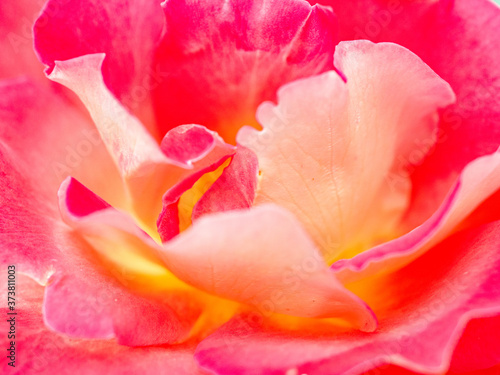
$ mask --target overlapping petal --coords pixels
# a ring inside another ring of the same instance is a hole
[[[255,203],[274,202],[288,208],[298,216],[329,261],[397,235],[397,225],[408,205],[411,187],[409,179],[398,185],[391,184],[390,176],[396,167],[398,157],[406,158],[416,147],[413,143],[414,137],[427,140],[429,148],[433,142],[438,118],[436,110],[453,102],[454,97],[450,88],[411,52],[394,44],[380,44],[358,41],[339,43],[335,55],[335,64],[347,76],[347,84],[334,71],[292,83],[280,89],[278,106],[266,102],[259,109],[258,118],[265,128],[262,132],[244,127],[238,136],[239,142],[255,151],[258,156],[262,176]],[[405,82],[399,79],[404,74]]]
[[[35,49],[41,61],[48,66],[47,73],[51,72],[56,62],[96,53],[105,53],[108,57],[103,65],[103,79],[110,91],[133,113],[138,116],[148,130],[158,137],[152,110],[150,93],[162,81],[164,72],[160,72],[154,62],[154,54],[164,23],[160,5],[160,1],[136,0],[102,2],[93,0],[84,1],[74,0],[51,0],[46,3],[40,16],[34,26]]]
[[[396,239],[368,250],[348,260],[342,260],[333,264],[332,268],[345,283],[356,281],[380,272],[388,273],[409,263],[438,243],[455,231],[467,227],[467,223],[460,225],[479,206],[500,189],[500,150],[493,154],[481,157],[470,163],[463,171],[454,188],[450,191],[449,195],[438,211],[428,220],[423,224],[407,234]],[[500,215],[496,206],[489,207],[492,215],[490,221],[499,219]]]
[[[328,374],[358,374],[388,364],[394,364],[418,373],[441,374],[448,369],[454,348],[468,321],[473,318],[494,315],[500,311],[498,281],[500,267],[498,249],[500,245],[499,221],[474,229],[458,233],[407,267],[383,279],[371,280],[362,296],[374,307],[380,320],[379,328],[375,333],[343,332],[323,327],[319,330],[309,328],[292,330],[276,327],[267,327],[243,318],[233,320],[198,346],[196,357],[202,366],[220,374],[240,373],[245,374],[264,373],[268,374],[289,373]],[[485,359],[497,352],[493,346],[481,354]]]
[[[104,373],[113,375],[134,374],[138,373],[168,375],[173,373],[181,375],[200,375],[205,373],[196,364],[192,357],[193,348],[187,345],[167,348],[162,347],[133,348],[117,344],[114,340],[85,340],[69,338],[52,331],[46,327],[42,315],[42,303],[44,292],[43,288],[25,276],[17,274],[17,290],[20,296],[16,304],[17,308],[16,361],[14,368],[7,365],[7,360],[2,361],[2,372],[7,373],[15,372],[30,375],[47,375],[56,373],[63,375],[77,374],[89,375],[99,373]],[[2,347],[9,348],[7,335],[3,335],[1,342]],[[87,301],[94,304],[86,308],[99,308],[97,304],[102,301]],[[6,290],[2,287],[2,297],[6,299]],[[6,314],[6,309],[2,307],[2,315]]]
[[[145,227],[151,231],[155,227],[156,219],[161,210],[161,195],[180,180],[198,169],[206,166],[233,152],[233,148],[219,139],[212,144],[207,144],[206,155],[200,163],[193,163],[189,160],[180,162],[176,159],[169,159],[162,150],[160,146],[138,119],[128,112],[106,87],[102,78],[101,69],[104,58],[104,54],[94,54],[80,57],[62,62],[57,62],[49,76],[52,80],[65,85],[76,93],[88,109],[93,119],[106,147],[113,159],[121,175],[127,195],[125,201],[113,206],[129,210],[135,214]],[[184,140],[185,133],[181,132],[166,136],[167,140],[173,137],[174,141]]]
[[[203,2],[179,0],[168,0],[163,3],[167,28],[157,52],[156,59],[161,71],[166,72],[165,78],[153,93],[158,124],[164,132],[175,126],[188,123],[199,123],[215,130],[229,142],[233,142],[237,131],[243,125],[256,125],[254,118],[255,110],[262,101],[274,99],[277,89],[283,84],[298,78],[323,72],[332,68],[332,58],[336,35],[335,28],[335,18],[331,10],[324,7],[311,7],[306,2],[294,0],[276,1],[211,0]]]
[[[467,0],[414,1],[416,2],[364,0],[346,2],[341,0],[322,0],[318,3],[331,6],[338,17],[340,40],[367,39],[377,42],[394,42],[406,47],[415,53],[452,87],[457,97],[456,104],[445,111],[441,119],[437,145],[431,154],[424,161],[413,163],[410,171],[413,188],[411,205],[405,219],[407,228],[411,229],[431,216],[442,202],[458,175],[467,163],[478,157],[495,151],[500,143],[500,109],[497,98],[500,91],[500,73],[497,62],[500,56],[495,46],[500,25],[500,8],[490,0],[481,0],[472,4]]]

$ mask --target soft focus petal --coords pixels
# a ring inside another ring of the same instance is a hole
[[[164,79],[154,93],[156,115],[162,134],[172,127],[188,123],[200,123],[220,133],[227,141],[233,142],[238,128],[246,124],[256,125],[254,116],[257,106],[265,100],[274,99],[276,91],[281,85],[290,81],[331,69],[335,35],[335,19],[331,10],[323,7],[312,7],[304,1],[292,0],[252,1],[232,0],[228,1],[212,0],[201,2],[189,0],[168,0],[163,3],[167,27],[156,56],[160,71],[165,72]]]
[[[500,331],[500,315],[478,319],[474,319],[470,321],[461,337],[459,342],[453,354],[451,365],[451,370],[458,373],[482,369],[486,369],[492,366],[500,364],[500,338],[496,335],[491,333]],[[500,365],[496,370],[500,370]]]
[[[352,282],[380,272],[388,273],[392,270],[400,268],[412,261],[450,234],[477,207],[500,188],[500,150],[493,154],[481,157],[470,163],[464,170],[459,180],[439,210],[428,220],[423,224],[407,234],[399,238],[366,251],[351,259],[343,260],[333,264],[332,268],[344,282]],[[496,213],[496,219],[499,219],[498,206],[494,206],[489,209]]]
[[[215,295],[255,306],[268,314],[279,313],[308,317],[337,317],[346,319],[363,330],[372,331],[376,326],[376,320],[367,307],[353,295],[347,292],[334,278],[312,242],[296,220],[289,212],[274,206],[264,206],[248,211],[238,211],[209,215],[198,220],[188,229],[173,240],[165,244],[164,259],[168,267],[176,276],[190,284]]]
[[[407,207],[411,187],[407,178],[404,184],[393,185],[389,177],[396,165],[396,157],[409,155],[415,147],[412,142],[416,135],[427,138],[432,146],[437,118],[436,110],[452,102],[454,97],[449,87],[412,53],[394,44],[375,44],[360,41],[339,43],[335,55],[335,65],[347,75],[347,84],[333,71],[286,85],[278,93],[278,106],[266,102],[259,108],[258,117],[264,128],[261,132],[248,128],[241,129],[237,140],[257,153],[262,175],[255,203],[274,202],[291,210],[302,222],[328,260],[332,260],[353,249],[365,248],[374,242],[396,235],[396,225]]]
[[[35,48],[41,61],[48,66],[48,73],[52,71],[56,61],[66,60],[93,53],[104,53],[108,56],[103,66],[103,78],[106,85],[117,98],[140,119],[151,132],[156,133],[151,106],[150,93],[164,78],[153,63],[154,51],[159,40],[164,22],[159,1],[147,0],[106,1],[86,0],[50,0],[46,4],[34,27]]]
[[[360,39],[369,39],[376,42],[394,42],[406,47],[415,53],[452,87],[457,96],[456,104],[444,112],[441,122],[437,146],[430,156],[422,162],[412,163],[411,177],[413,186],[412,203],[406,218],[407,227],[411,229],[425,220],[437,209],[463,167],[475,158],[495,151],[500,143],[500,106],[498,100],[500,92],[500,51],[496,46],[500,24],[500,7],[489,0],[480,0],[473,3],[467,0],[411,1],[397,1],[359,0],[355,1],[331,0],[322,0],[318,3],[332,6],[338,17],[341,40]]]
[[[373,280],[367,287],[363,296],[375,307],[380,320],[379,329],[373,333],[351,332],[340,333],[326,329],[316,330],[307,327],[293,331],[286,329],[263,327],[252,321],[235,319],[198,345],[196,357],[202,366],[220,374],[282,374],[288,370],[298,374],[333,375],[345,375],[358,374],[389,363],[397,365],[419,373],[440,374],[446,372],[455,346],[468,321],[473,318],[498,315],[500,311],[500,291],[498,287],[500,271],[500,221],[455,235],[409,266],[385,279]],[[485,347],[484,357],[490,356]]]
[[[58,374],[63,375],[80,374],[85,375],[104,374],[117,375],[143,373],[141,374],[178,375],[200,375],[204,373],[198,367],[192,358],[193,349],[188,346],[135,348],[119,345],[111,340],[85,340],[71,339],[49,330],[44,324],[41,312],[42,306],[43,288],[19,273],[17,277],[17,291],[21,297],[16,301],[17,317],[16,350],[16,368],[8,367],[6,357],[2,362],[2,371],[7,374],[12,372],[29,375],[43,375]],[[3,335],[0,341],[3,348],[9,348],[7,335]],[[87,301],[93,304],[85,308],[99,308],[96,301]],[[2,286],[2,298],[6,300],[6,291]],[[2,314],[6,316],[6,309],[2,307]],[[18,268],[18,272],[23,270]]]
[[[32,26],[38,15],[43,5],[43,0],[39,1],[31,0],[24,0],[22,1],[5,1],[0,3],[0,36],[0,49],[2,52],[2,57],[0,60],[0,78],[10,78],[23,75],[27,75],[39,78],[43,81],[43,67],[38,60],[33,50]]]

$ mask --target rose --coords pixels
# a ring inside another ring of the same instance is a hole
[[[498,143],[492,72],[482,67],[499,59],[485,47],[498,9],[487,2],[472,10],[463,5],[375,3],[332,4],[339,18],[341,39],[364,38],[402,43],[422,58],[397,45],[343,42],[337,46],[334,63],[340,75],[331,70],[335,38],[333,14],[326,8],[311,8],[300,2],[261,4],[209,2],[201,7],[172,0],[164,5],[167,33],[161,36],[163,22],[155,4],[82,3],[50,0],[35,25],[35,46],[50,78],[74,90],[91,114],[92,122],[69,92],[45,87],[46,82],[8,81],[3,84],[2,154],[4,201],[2,208],[2,249],[4,261],[43,285],[18,276],[19,329],[17,369],[23,373],[83,373],[196,373],[200,366],[221,373],[393,373],[400,366],[411,371],[435,373],[486,369],[498,363],[497,337],[492,333],[498,325],[497,254],[498,244],[497,213],[490,207],[498,207]],[[217,131],[230,143],[242,124],[254,125],[253,112],[262,101],[275,98],[275,89],[292,80],[280,90],[277,105],[262,103],[257,116],[264,130],[241,129],[236,149],[202,126],[174,126],[197,122]],[[9,45],[21,47],[23,34],[13,27]],[[477,25],[486,18],[483,39],[478,42]],[[451,84],[458,102],[450,107],[454,94],[433,69]],[[473,79],[464,80],[464,62],[468,62]],[[164,246],[153,242],[159,212],[158,230]],[[485,335],[486,348],[474,342],[476,335]],[[256,193],[257,161],[261,176]],[[426,31],[408,36],[406,29]],[[447,30],[440,23],[438,15],[445,17]],[[470,60],[472,46],[478,60]],[[461,150],[465,136],[470,146]],[[55,198],[59,185],[59,211]]]

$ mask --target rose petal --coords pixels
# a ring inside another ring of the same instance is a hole
[[[480,369],[483,370],[499,364],[500,362],[500,355],[499,336],[491,333],[500,331],[500,316],[495,316],[479,319],[474,319],[469,322],[456,347],[451,362],[451,371],[461,373]],[[496,371],[500,370],[500,366],[498,366]]]
[[[448,197],[441,207],[431,218],[411,232],[399,238],[366,251],[351,259],[343,260],[333,264],[332,268],[343,282],[352,282],[380,272],[388,272],[402,267],[423,254],[433,246],[445,238],[477,207],[500,188],[500,150],[493,154],[482,157],[470,163],[464,170],[454,189],[450,193]]]
[[[257,187],[258,165],[258,161],[255,154],[250,150],[243,147],[239,146],[237,151],[228,167],[224,170],[222,174],[195,205],[193,209],[192,218],[195,220],[206,214],[248,208],[252,206],[254,200]]]
[[[251,2],[236,0],[225,1],[215,0],[200,2],[188,0],[170,0],[163,3],[167,27],[156,56],[160,71],[168,72],[154,94],[156,116],[163,133],[175,126],[188,123],[200,123],[218,132],[229,142],[234,141],[236,132],[242,125],[249,124],[255,125],[254,114],[257,107],[262,101],[273,99],[277,88],[287,82],[331,69],[335,32],[331,31],[335,26],[335,18],[329,9],[322,7],[312,7],[302,1],[293,0],[281,1],[276,0]]]
[[[348,2],[341,0],[320,0],[320,4],[331,5],[339,18],[340,40],[369,39],[376,42],[393,42],[405,46],[415,53],[452,87],[457,96],[456,104],[443,112],[437,144],[431,155],[422,162],[412,163],[412,203],[405,219],[407,228],[411,229],[423,222],[438,208],[460,172],[467,163],[478,157],[495,151],[500,143],[500,107],[498,103],[500,72],[498,68],[500,52],[492,46],[496,43],[500,21],[500,8],[490,0],[479,0],[472,5],[468,0],[442,1],[395,1],[361,0]]]
[[[293,216],[288,212],[275,206],[264,206],[248,211],[235,211],[211,215],[201,218],[182,234],[166,244],[162,255],[167,266],[177,277],[198,288],[215,295],[255,306],[269,314],[278,313],[309,317],[335,317],[344,318],[363,330],[372,331],[376,326],[376,321],[369,308],[354,296],[346,291],[335,279],[307,235]]]
[[[33,277],[42,284],[48,284],[44,306],[46,323],[52,328],[71,336],[98,338],[116,337],[120,343],[135,345],[148,345],[181,340],[188,335],[192,326],[200,313],[199,307],[192,304],[190,297],[181,293],[173,293],[163,297],[131,291],[123,285],[124,281],[130,284],[135,280],[130,280],[124,270],[117,270],[114,274],[104,267],[101,260],[95,256],[94,251],[61,222],[53,201],[38,193],[39,186],[29,180],[10,163],[11,155],[8,151],[3,153],[4,146],[0,143],[1,154],[0,171],[3,192],[0,216],[2,231],[0,238],[1,264],[15,264],[19,271]],[[130,319],[136,319],[140,314],[145,319],[139,324],[129,325]]]
[[[47,73],[51,72],[56,62],[94,53],[104,53],[108,56],[103,66],[103,78],[106,85],[115,96],[144,123],[151,132],[157,132],[152,113],[150,92],[162,81],[162,74],[153,63],[153,55],[164,24],[159,1],[128,0],[124,1],[109,1],[105,2],[90,0],[81,1],[77,0],[49,0],[45,6],[34,27],[35,49],[41,61],[48,66]]]
[[[292,83],[283,87],[278,94],[278,106],[266,102],[260,107],[257,115],[264,128],[261,132],[248,128],[241,129],[237,141],[257,153],[262,175],[255,203],[274,202],[291,210],[302,222],[329,261],[339,257],[342,253],[368,247],[374,242],[383,240],[397,234],[397,224],[408,204],[410,187],[408,178],[403,179],[404,184],[393,184],[389,178],[397,164],[395,159],[410,154],[415,147],[412,143],[415,136],[427,137],[432,145],[437,116],[436,109],[452,102],[453,94],[448,86],[412,53],[394,44],[374,44],[364,41],[339,43],[335,56],[335,65],[347,75],[347,84],[333,71]],[[403,74],[406,81],[399,80]]]
[[[78,373],[84,375],[103,373],[112,375],[138,373],[152,373],[165,375],[174,373],[181,375],[200,375],[204,373],[198,367],[192,358],[193,349],[189,346],[134,348],[119,345],[111,340],[83,340],[71,339],[49,330],[44,324],[41,313],[42,309],[43,288],[18,272],[16,286],[20,298],[16,302],[17,318],[16,345],[16,357],[15,368],[8,366],[8,359],[2,360],[2,372],[7,373],[15,372],[30,375],[42,375],[57,374],[66,375]],[[2,335],[0,341],[3,348],[9,348],[9,341],[6,335]],[[2,298],[6,300],[6,290],[2,286]],[[6,309],[2,306],[1,313],[6,316]],[[97,304],[86,308],[98,308]]]
[[[157,222],[158,232],[163,242],[168,241],[180,233],[181,229],[181,219],[180,215],[188,215],[191,222],[204,214],[247,208],[251,207],[257,186],[257,171],[258,167],[256,157],[252,151],[240,146],[230,161],[228,166],[224,168],[222,172],[218,173],[206,181],[201,179],[207,177],[207,173],[212,172],[224,167],[225,159],[221,159],[217,162],[183,180],[167,191],[163,197],[163,208]],[[196,191],[194,199],[201,195],[200,199],[195,202],[187,201],[186,213],[182,211],[181,197],[196,184],[201,182],[211,186],[194,187]],[[217,180],[212,182],[213,177]]]
[[[2,2],[0,5],[0,34],[3,36],[0,41],[0,49],[2,52],[2,58],[0,62],[0,78],[10,78],[22,75],[39,78],[43,81],[43,68],[36,56],[33,50],[32,26],[40,11],[43,4],[41,1],[24,0],[13,2]]]
[[[159,145],[138,120],[123,107],[105,86],[102,77],[101,68],[104,57],[103,53],[85,56],[62,62],[57,62],[48,78],[65,85],[76,93],[88,109],[107,148],[120,172],[129,196],[129,201],[124,205],[116,207],[132,211],[145,228],[154,231],[156,219],[161,210],[161,196],[172,186],[184,177],[205,166],[205,162],[211,164],[210,158],[206,157],[196,165],[181,163],[174,159],[169,159],[162,151]],[[211,157],[216,159],[234,151],[219,139],[206,153],[211,152]],[[182,133],[176,133],[170,137],[182,139]]]
[[[120,176],[97,131],[89,118],[81,113],[56,91],[27,79],[4,80],[0,85],[0,138],[10,151],[15,168],[37,186],[37,192],[57,204],[57,191],[62,180],[69,175],[74,176],[111,203],[118,206],[124,201]]]
[[[455,346],[467,322],[472,318],[499,315],[500,311],[500,296],[498,286],[500,271],[500,221],[455,235],[409,266],[386,278],[373,280],[367,285],[363,297],[370,301],[380,316],[380,327],[375,333],[349,332],[341,333],[334,331],[330,334],[327,329],[315,330],[308,328],[293,331],[263,326],[244,320],[234,320],[206,339],[198,346],[196,358],[203,367],[221,375],[236,373],[244,375],[257,373],[276,374],[287,372],[321,375],[343,374],[348,375],[362,373],[388,363],[397,365],[418,373],[441,374],[447,370]]]

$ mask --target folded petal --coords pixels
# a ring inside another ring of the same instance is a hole
[[[457,96],[456,104],[445,110],[441,118],[437,144],[431,155],[421,162],[412,163],[411,176],[413,188],[412,203],[405,220],[407,229],[414,228],[432,215],[442,202],[457,176],[467,163],[478,157],[495,151],[500,143],[500,106],[497,99],[500,92],[500,69],[498,64],[500,52],[492,46],[497,42],[500,25],[500,8],[491,0],[479,0],[472,5],[468,0],[442,1],[391,1],[361,0],[348,2],[341,0],[320,0],[319,3],[331,6],[338,17],[340,40],[367,39],[377,42],[394,42],[406,47],[415,53],[438,74],[450,84]]]
[[[286,372],[302,374],[361,374],[386,364],[393,364],[417,373],[436,374],[445,373],[449,366],[453,351],[468,321],[473,318],[498,316],[500,312],[500,292],[497,286],[500,273],[500,221],[456,234],[411,265],[385,278],[371,280],[361,294],[375,309],[380,319],[379,329],[373,333],[329,331],[325,329],[315,330],[307,326],[294,330],[270,326],[242,318],[233,320],[198,345],[196,358],[203,367],[219,374],[252,374],[256,373],[277,374]],[[490,348],[480,355],[488,358],[490,349],[496,354],[496,348]]]
[[[333,71],[294,82],[281,88],[278,94],[278,106],[268,102],[260,105],[257,116],[265,129],[259,132],[250,128],[243,128],[238,135],[238,141],[258,155],[261,176],[255,204],[274,202],[289,209],[299,218],[329,261],[354,254],[376,243],[395,236],[398,230],[397,225],[408,205],[411,186],[408,177],[400,184],[393,184],[390,177],[397,165],[397,158],[410,156],[416,146],[412,142],[415,136],[428,138],[428,148],[433,144],[438,109],[452,103],[454,96],[448,85],[435,74],[416,56],[402,47],[392,44],[375,44],[365,41],[341,42],[336,48],[335,65],[346,74],[347,84]]]
[[[65,85],[76,93],[88,109],[93,119],[107,149],[111,155],[123,179],[128,200],[117,207],[128,210],[134,213],[143,226],[151,232],[155,230],[155,221],[161,210],[161,195],[181,179],[196,170],[199,166],[204,167],[206,163],[210,164],[210,157],[206,157],[196,165],[191,162],[180,162],[176,159],[168,158],[156,141],[148,132],[139,120],[127,111],[105,86],[101,73],[101,69],[104,58],[104,54],[96,54],[81,57],[57,63],[48,78]],[[204,153],[216,159],[233,152],[233,148],[225,144],[219,139],[208,145]],[[167,140],[172,138],[174,142],[180,142],[185,139],[186,133],[178,132],[166,136]]]
[[[103,79],[110,91],[133,113],[138,116],[151,132],[157,133],[152,113],[150,92],[162,81],[162,76],[153,62],[154,51],[161,34],[164,22],[159,1],[132,0],[103,2],[94,0],[81,1],[77,0],[50,0],[46,4],[34,27],[35,49],[41,61],[48,66],[47,72],[51,73],[56,61],[66,60],[93,53],[105,53],[108,57],[103,66]]]
[[[2,154],[0,169],[2,188],[0,251],[0,261],[3,265],[10,264],[16,265],[18,272],[31,276],[40,283],[48,285],[45,291],[44,312],[46,322],[53,329],[73,337],[102,338],[116,338],[121,343],[129,345],[148,345],[169,342],[176,342],[188,336],[201,311],[188,295],[179,292],[164,296],[153,293],[142,293],[137,289],[131,288],[135,281],[124,269],[113,269],[106,266],[91,247],[60,221],[59,215],[52,199],[47,198],[36,182],[29,180],[29,176],[19,172],[11,161],[10,149],[4,152],[4,145],[0,143]],[[132,325],[128,322],[136,320],[140,315],[143,319]],[[69,205],[74,209],[78,205]]]
[[[192,215],[193,221],[206,214],[248,208],[252,207],[255,197],[258,180],[258,161],[255,154],[250,150],[243,147],[239,146],[229,165],[215,182],[194,206]]]
[[[500,150],[493,154],[481,157],[470,163],[461,174],[460,178],[439,210],[428,220],[423,224],[407,234],[401,237],[363,252],[351,259],[343,260],[333,264],[332,268],[343,282],[352,282],[380,272],[386,273],[404,266],[423,254],[454,231],[465,228],[459,226],[475,209],[489,197],[500,189]],[[488,209],[496,216],[496,221],[500,218],[497,207]]]
[[[158,123],[163,133],[174,126],[190,123],[204,124],[210,129],[215,130],[229,142],[233,142],[238,129],[245,124],[257,125],[254,118],[256,108],[262,101],[274,99],[277,88],[287,82],[331,69],[335,35],[335,18],[330,9],[318,6],[313,8],[305,2],[296,0],[250,2],[238,0],[223,1],[215,0],[200,2],[189,0],[170,0],[163,3],[167,27],[156,54],[156,61],[160,71],[165,72],[162,82],[154,92],[155,109]]]
[[[221,159],[217,162],[184,179],[167,191],[163,197],[163,207],[157,222],[158,232],[163,242],[173,238],[203,214],[250,208],[254,200],[257,184],[258,165],[255,154],[246,148],[239,146],[235,154],[229,159]]]
[[[164,245],[163,256],[166,265],[177,277],[198,288],[221,297],[252,305],[270,315],[277,313],[307,317],[336,317],[345,319],[366,332],[376,329],[376,320],[367,306],[355,296],[347,292],[335,279],[324,262],[316,248],[295,218],[289,212],[275,206],[267,205],[247,211],[235,211],[210,215],[201,218],[179,236]]]
[[[159,374],[200,375],[204,373],[199,369],[192,357],[193,349],[188,346],[133,348],[120,345],[112,340],[91,340],[71,339],[49,330],[44,324],[42,313],[43,288],[21,274],[17,274],[17,291],[21,297],[16,302],[17,315],[16,354],[15,368],[8,366],[7,358],[2,361],[2,372],[7,373],[15,372],[30,375],[47,375],[56,373],[63,375],[77,374],[87,375],[104,373],[114,375],[133,373]],[[6,334],[0,340],[2,347],[9,348],[10,344]],[[95,304],[86,308],[98,308],[99,301],[87,301]],[[2,297],[6,300],[6,291],[2,286]],[[2,315],[6,315],[6,309],[2,307]]]
[[[61,183],[67,176],[72,175],[112,204],[117,205],[125,199],[120,176],[99,135],[91,120],[77,109],[57,91],[28,79],[4,80],[0,85],[0,140],[9,150],[14,168],[32,183],[37,185],[37,190],[57,208],[57,192]]]

